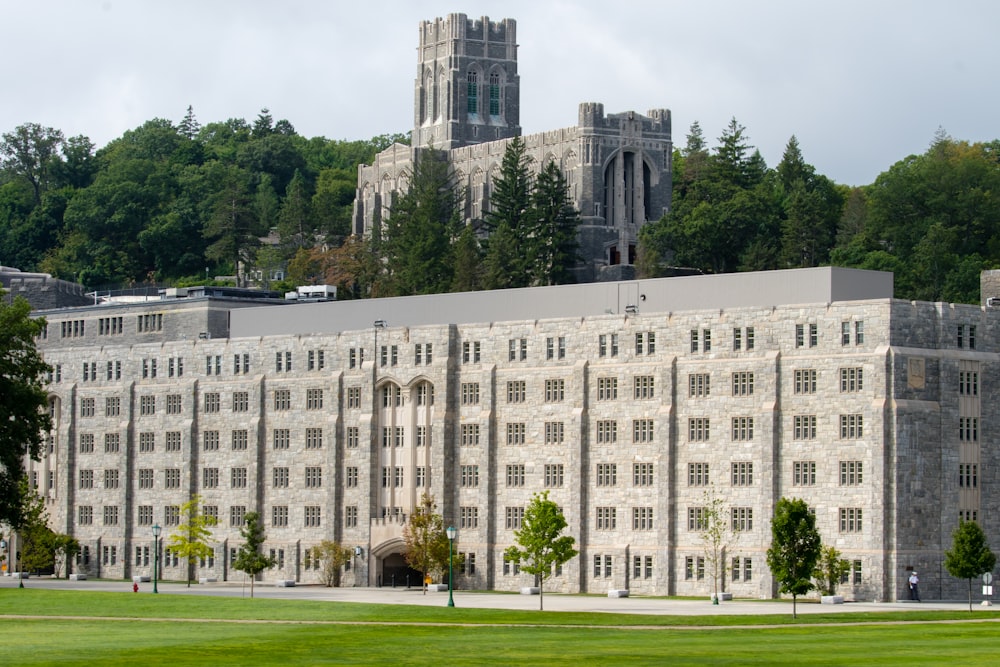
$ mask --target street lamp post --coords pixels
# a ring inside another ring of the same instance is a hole
[[[449,600],[447,606],[454,607],[453,592],[453,546],[457,533],[455,526],[450,526],[446,529],[446,533],[449,540]]]
[[[153,592],[154,594],[158,593],[157,585],[158,581],[158,539],[161,532],[161,528],[157,523],[152,528],[154,539],[154,559],[153,582]]]

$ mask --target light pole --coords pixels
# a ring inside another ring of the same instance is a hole
[[[156,594],[158,593],[157,585],[158,581],[158,539],[161,532],[161,528],[158,524],[154,524],[152,528],[154,539],[154,559],[153,582],[153,593]]]
[[[450,526],[446,529],[446,533],[449,540],[449,600],[447,606],[454,607],[453,592],[453,544],[457,534],[457,530],[454,526]]]

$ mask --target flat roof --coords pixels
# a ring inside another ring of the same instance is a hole
[[[893,298],[893,273],[831,267],[814,268],[677,277],[570,285],[286,305],[277,318],[273,309],[265,307],[242,308],[231,313],[230,337],[248,337],[342,332],[370,328],[375,320],[384,320],[390,327],[450,324],[468,324],[621,314],[634,307],[638,313],[663,313],[693,310],[826,303]]]

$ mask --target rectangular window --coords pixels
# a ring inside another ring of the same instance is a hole
[[[145,395],[140,397],[140,415],[151,415],[155,414],[156,408],[156,397],[152,395]]]
[[[732,481],[732,486],[751,486],[753,483],[753,462],[735,462],[731,463]]]
[[[274,467],[272,470],[272,485],[276,488],[287,488],[289,485],[289,468],[285,467]]]
[[[689,441],[696,442],[707,441],[710,436],[710,420],[705,416],[700,418],[689,418],[688,423]]]
[[[564,482],[564,464],[545,464],[544,469],[544,486],[548,488],[557,487],[562,487]]]
[[[634,399],[647,399],[654,398],[655,391],[654,388],[654,376],[636,376],[634,379]]]
[[[598,463],[596,466],[596,485],[599,487],[606,487],[615,486],[617,482],[617,465],[614,463]]]
[[[461,384],[461,391],[460,393],[462,405],[478,405],[480,401],[479,382],[465,382]]]
[[[92,525],[93,521],[93,506],[79,506],[78,511],[78,523],[81,525]]]
[[[350,409],[357,409],[361,407],[361,391],[360,387],[347,387],[347,407]]]
[[[278,411],[291,410],[291,391],[288,389],[279,389],[274,391],[274,410]]]
[[[108,397],[106,400],[105,417],[115,417],[120,416],[120,409],[121,401],[119,397]]]
[[[864,321],[855,321],[855,345],[862,345],[864,342]]]
[[[321,428],[312,427],[305,430],[305,449],[322,449],[323,445],[323,429]]]
[[[304,509],[304,527],[321,527],[321,507],[317,506],[306,506]]]
[[[104,449],[105,453],[118,453],[120,450],[120,433],[106,433],[104,437]]]
[[[978,371],[959,371],[959,394],[969,396],[978,396],[979,392],[979,375]]]
[[[323,390],[319,388],[311,388],[306,390],[306,410],[319,410],[323,409]]]
[[[230,527],[241,527],[245,524],[244,519],[246,511],[246,506],[230,506]]]
[[[545,422],[544,427],[544,440],[545,444],[559,444],[564,442],[564,422]]]
[[[617,508],[612,506],[606,506],[604,507],[596,507],[596,524],[595,526],[597,530],[616,530],[616,514]]]
[[[863,437],[863,416],[859,414],[852,414],[848,415],[840,415],[840,435],[841,439],[859,439]]]
[[[526,397],[526,383],[523,381],[507,381],[507,403],[521,403],[525,401]]]
[[[478,528],[478,507],[462,506],[464,507],[460,507],[460,528]],[[509,510],[513,508],[508,508]]]
[[[596,424],[596,435],[597,443],[602,444],[611,444],[617,442],[617,422],[613,420],[599,420]]]
[[[795,348],[802,348],[805,344],[805,338],[804,325],[800,324],[795,324]]]
[[[978,488],[978,465],[974,463],[961,463],[959,466],[959,487],[964,488]]]
[[[709,476],[709,463],[705,462],[693,462],[688,464],[688,486],[706,486],[710,483]]]
[[[181,432],[167,432],[165,435],[165,447],[166,451],[179,452],[181,449]]]
[[[234,392],[232,399],[232,412],[247,412],[249,409],[249,392]]]
[[[527,358],[527,338],[521,338],[519,339],[509,339],[509,352],[508,357],[509,361],[525,361]]]
[[[94,453],[94,435],[89,433],[84,433],[80,434],[79,447],[79,451],[82,453]]]
[[[176,489],[180,488],[180,483],[181,477],[179,469],[166,469],[164,472],[164,487],[168,489]]]
[[[349,506],[345,508],[345,528],[356,528],[358,523],[358,506]]]
[[[355,426],[346,427],[346,446],[350,449],[356,449],[359,445],[359,428]]]
[[[119,506],[103,506],[103,516],[104,520],[103,522],[105,526],[117,526],[119,523]]]
[[[219,447],[219,432],[215,430],[208,430],[203,432],[203,451],[218,451]]]
[[[219,472],[218,468],[203,468],[202,484],[202,488],[207,489],[217,488],[219,485]]]
[[[653,473],[654,467],[654,463],[633,463],[633,486],[652,486],[654,483],[654,477]]]
[[[243,467],[231,468],[231,488],[247,488],[247,469]]]
[[[137,520],[137,525],[142,526],[149,526],[153,525],[153,507],[149,505],[138,505]]]
[[[93,478],[93,470],[79,470],[79,487],[82,489],[90,489],[94,487]]]
[[[271,525],[274,527],[288,527],[288,506],[272,506],[272,517]]]
[[[205,413],[219,413],[221,402],[219,393],[212,392],[204,394],[204,400],[203,404]]]
[[[863,368],[840,368],[840,389],[841,393],[848,393],[859,392],[863,390]]]
[[[175,394],[171,394],[166,396],[166,413],[172,415],[181,414],[182,410],[182,399],[181,395]]]
[[[635,349],[636,355],[640,355],[644,354],[650,355],[655,353],[655,332],[650,331],[646,332],[637,332],[635,335]]]
[[[318,488],[322,487],[322,468],[317,466],[307,466],[305,469],[305,488]]]
[[[754,394],[754,374],[751,372],[737,372],[732,374],[732,390],[733,396],[749,396]]]
[[[95,398],[82,398],[80,405],[80,417],[95,417]]]
[[[795,394],[816,394],[816,370],[812,368],[805,369],[800,369],[795,371]]]
[[[862,531],[862,508],[839,508],[840,524],[840,533],[857,533]]]
[[[479,465],[462,465],[460,469],[460,486],[464,488],[477,488],[479,485]]]
[[[840,461],[840,486],[857,486],[863,483],[863,461]]]
[[[565,392],[565,381],[562,379],[547,379],[545,382],[545,402],[560,402],[564,400]]]
[[[978,441],[978,418],[974,417],[959,417],[959,439],[968,442],[974,442]]]
[[[481,343],[478,341],[464,341],[462,345],[462,364],[475,363],[480,363],[481,359]]]
[[[653,507],[632,507],[633,525],[633,530],[653,530]]]
[[[525,466],[522,464],[511,464],[506,466],[506,485],[509,487],[520,487],[525,485]]]
[[[731,529],[735,532],[744,532],[753,530],[753,515],[752,508],[748,507],[733,507],[731,510]]]
[[[793,436],[795,440],[812,440],[816,438],[817,434],[817,419],[815,415],[795,415],[793,418]]]
[[[599,377],[597,383],[598,401],[613,400],[617,400],[618,394],[618,379],[614,377]]]
[[[290,429],[274,429],[273,434],[273,448],[277,450],[288,449],[290,444]]]
[[[637,419],[633,421],[633,443],[644,443],[653,442],[654,438],[654,421],[651,419]]]
[[[523,507],[505,507],[505,528],[509,530],[520,530],[523,521],[524,509]]]
[[[842,346],[846,346],[850,344],[851,324],[850,322],[841,322],[841,342]]]
[[[139,442],[139,448],[140,452],[149,453],[153,452],[155,449],[155,433],[151,432],[140,433]]]
[[[796,486],[814,486],[816,483],[816,461],[795,461],[793,464],[793,484]]]
[[[689,397],[705,397],[710,395],[710,375],[707,373],[700,373],[698,374],[691,374],[688,376],[689,392]]]
[[[480,428],[479,424],[461,424],[461,446],[465,447],[470,446],[478,446],[479,442]]]
[[[689,507],[687,512],[688,518],[688,531],[703,531],[707,526],[707,513],[705,507]]]
[[[507,437],[507,445],[523,445],[525,442],[525,423],[509,423],[506,425]]]
[[[732,441],[749,441],[753,439],[754,435],[754,419],[751,417],[732,417]]]

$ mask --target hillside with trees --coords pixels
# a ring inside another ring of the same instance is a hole
[[[179,123],[154,118],[98,149],[86,136],[64,137],[60,130],[29,123],[2,134],[0,142],[0,264],[47,273],[100,290],[153,284],[198,285],[218,276],[279,290],[310,283],[337,284],[340,299],[555,284],[572,281],[578,213],[573,209],[564,177],[554,165],[530,166],[521,141],[512,141],[493,191],[491,208],[474,229],[461,224],[465,195],[447,164],[432,150],[421,151],[409,192],[396,198],[381,228],[370,239],[350,236],[358,166],[395,142],[408,143],[406,135],[394,134],[354,142],[300,136],[288,120],[274,120],[266,108],[251,123],[240,118],[201,125],[190,107]],[[978,303],[979,271],[1000,265],[1000,141],[971,144],[938,131],[925,154],[904,157],[865,187],[840,186],[816,171],[793,135],[778,165],[770,169],[751,144],[747,130],[733,118],[712,147],[696,122],[673,157],[673,206],[666,216],[645,226],[640,234],[638,270],[642,277],[669,275],[679,268],[712,273],[831,265],[894,271],[897,298]]]

